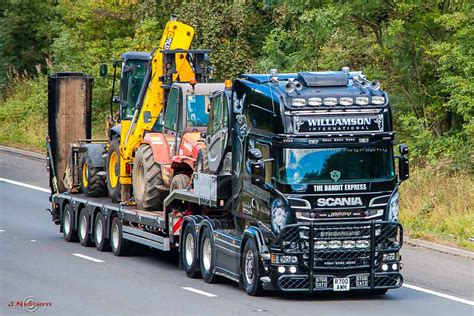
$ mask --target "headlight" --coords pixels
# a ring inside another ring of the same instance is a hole
[[[272,210],[272,227],[275,233],[279,233],[285,224],[286,222],[286,209],[284,205],[276,205]]]
[[[398,222],[399,207],[398,198],[398,191],[399,190],[395,191],[390,200],[388,208],[388,221]]]

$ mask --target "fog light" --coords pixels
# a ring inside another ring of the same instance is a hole
[[[284,273],[285,271],[285,267],[281,266],[279,267],[278,268],[278,272],[280,273]]]
[[[394,271],[398,269],[398,265],[395,263],[393,264],[392,265],[392,270],[394,270]]]
[[[294,274],[295,272],[296,274],[296,267],[295,266],[291,266],[289,269],[290,272]]]
[[[386,264],[382,264],[382,269],[383,271],[387,271],[388,269],[388,265]]]

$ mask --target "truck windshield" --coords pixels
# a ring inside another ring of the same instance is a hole
[[[187,127],[200,127],[207,126],[208,122],[208,113],[207,109],[209,104],[209,96],[205,95],[188,95],[186,98],[187,123]]]
[[[346,147],[344,148],[314,148],[308,149],[286,148],[279,151],[277,155],[277,177],[280,182],[288,184],[306,184],[322,182],[351,181],[358,180],[358,181],[382,179],[390,179],[394,177],[394,170],[391,147]]]

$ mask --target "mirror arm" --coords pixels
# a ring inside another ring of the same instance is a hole
[[[117,66],[117,61],[114,61],[113,65],[114,69],[113,79],[112,90],[111,96],[110,109],[110,113],[112,121],[115,123],[113,112],[113,101],[115,89],[116,74]]]

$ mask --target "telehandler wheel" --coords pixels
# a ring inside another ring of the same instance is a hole
[[[77,234],[77,230],[74,229],[74,215],[71,206],[67,204],[64,209],[63,217],[62,222],[62,228],[64,239],[68,242],[76,242],[78,238]]]
[[[175,175],[172,180],[170,186],[170,192],[172,192],[177,189],[184,189],[188,186],[190,177],[185,174],[177,174],[179,175]]]
[[[123,233],[121,220],[117,217],[114,217],[112,222],[111,231],[110,246],[111,244],[112,251],[115,256],[128,256],[131,252],[131,242],[123,238]]]
[[[208,158],[208,156],[206,148],[201,148],[198,152],[198,154],[196,160],[196,166],[195,171],[201,173],[209,173]]]
[[[81,168],[80,176],[82,192],[87,196],[98,197],[107,195],[106,175],[102,168],[96,168],[92,167],[91,159],[87,153],[81,158],[80,164]]]
[[[197,240],[197,236],[194,224],[190,222],[186,224],[184,229],[182,242],[180,258],[181,258],[184,269],[186,273],[189,278],[198,278],[200,275],[199,267],[199,263],[197,257],[198,250],[199,244]]]
[[[120,154],[119,150],[120,142],[119,138],[115,137],[114,136],[110,144],[107,156],[106,171],[107,188],[110,196],[112,200],[112,202],[116,203],[120,202],[121,198],[121,186],[119,182],[120,170]]]
[[[95,217],[94,226],[94,240],[96,249],[101,252],[106,251],[110,249],[110,242],[106,234],[106,222],[104,217],[102,213],[99,211]]]
[[[81,210],[79,217],[78,224],[78,235],[79,241],[82,246],[87,247],[91,246],[92,242],[91,241],[89,229],[90,225],[90,218],[87,210],[84,206]]]
[[[154,161],[153,153],[151,147],[145,144],[139,147],[136,152],[133,164],[133,177],[132,181],[135,200],[139,209],[144,210],[162,210],[163,206],[163,202],[166,197],[168,192],[159,189],[164,185],[162,179],[161,166]]]
[[[260,262],[258,259],[258,251],[255,242],[253,238],[248,238],[245,244],[244,251],[242,256],[241,263],[243,276],[243,283],[245,290],[249,295],[254,296],[260,296],[263,292],[262,286],[262,282],[260,279],[261,273],[261,269]]]
[[[207,283],[215,283],[218,277],[215,273],[215,251],[214,242],[210,231],[208,228],[204,228],[200,244],[200,268],[203,280]]]

